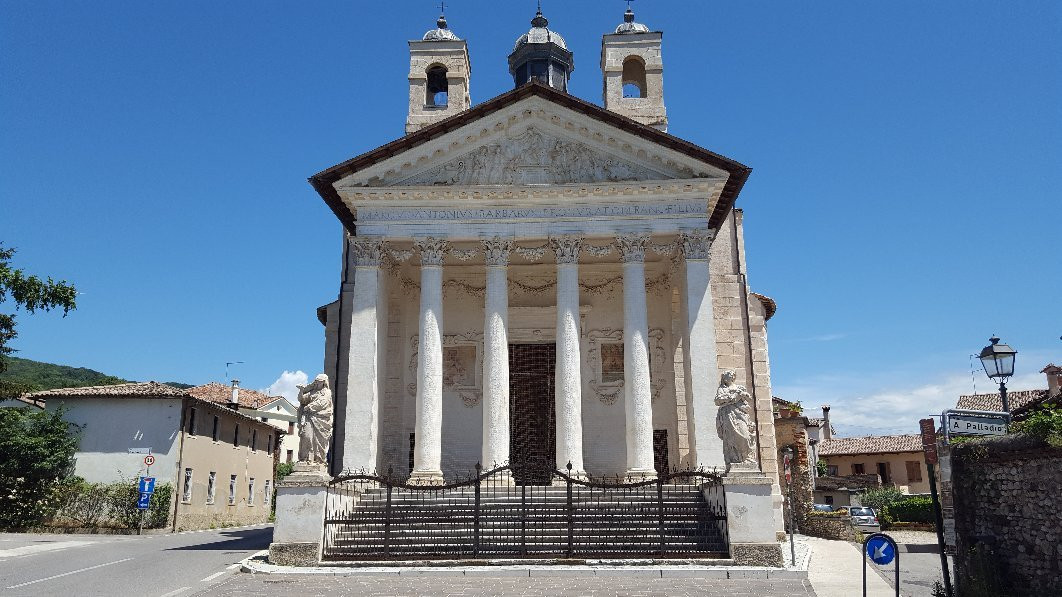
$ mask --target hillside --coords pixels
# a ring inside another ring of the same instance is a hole
[[[17,385],[25,388],[24,392],[58,388],[116,384],[126,382],[127,380],[86,368],[80,368],[41,362],[15,357],[6,357],[7,370],[0,374],[0,383],[6,386]]]

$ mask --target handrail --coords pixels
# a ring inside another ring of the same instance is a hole
[[[516,472],[512,465],[503,465],[483,472],[477,463],[475,474],[470,473],[466,478],[448,483],[436,484],[411,484],[396,478],[391,467],[386,476],[377,475],[364,472],[354,472],[343,474],[332,479],[329,484],[333,485],[349,481],[368,481],[394,488],[417,490],[447,490],[465,487],[470,488],[487,479],[504,471]],[[602,480],[596,481],[592,478],[585,479],[571,476],[567,472],[557,469],[549,471],[552,477],[578,485],[590,488],[613,489],[644,487],[682,477],[698,477],[712,481],[721,481],[722,475],[717,472],[700,469],[676,469],[649,479],[624,481],[617,475],[614,481]]]

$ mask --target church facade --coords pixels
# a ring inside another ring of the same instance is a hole
[[[674,467],[728,470],[715,400],[723,371],[732,371],[751,396],[749,414],[757,473],[778,480],[765,323],[776,310],[772,300],[748,288],[741,210],[734,207],[751,168],[670,134],[663,94],[662,35],[635,21],[629,10],[622,25],[602,39],[603,108],[566,92],[575,61],[563,38],[538,13],[508,59],[515,89],[473,107],[469,94],[470,62],[466,44],[442,20],[420,40],[410,42],[409,101],[406,136],[314,175],[310,181],[344,227],[342,286],[339,299],[317,310],[325,329],[325,370],[335,394],[335,427],[330,472],[367,471],[401,476],[413,484],[441,484],[482,467],[510,464],[517,478],[521,466],[571,467],[573,477],[646,479]],[[771,529],[781,530],[781,494],[775,480],[759,497],[770,502]]]

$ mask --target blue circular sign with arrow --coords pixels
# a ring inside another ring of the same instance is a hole
[[[888,535],[877,534],[867,540],[865,547],[867,556],[875,563],[879,565],[886,565],[890,563],[895,559],[896,553],[896,544]]]

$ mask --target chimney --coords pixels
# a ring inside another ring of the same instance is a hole
[[[830,420],[830,405],[822,405],[822,411],[824,420],[823,439],[832,439],[832,430]]]
[[[234,410],[238,410],[239,406],[239,379],[232,379],[232,392],[230,401],[229,406]]]
[[[1041,372],[1046,374],[1047,378],[1048,394],[1049,397],[1057,397],[1060,393],[1060,385],[1062,385],[1062,368],[1052,363],[1046,366]]]

